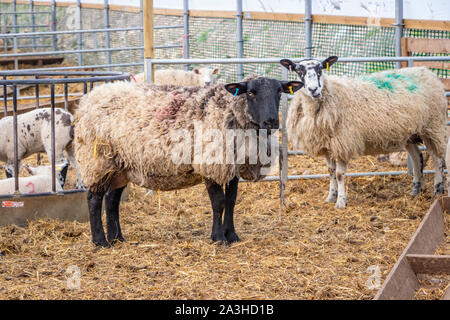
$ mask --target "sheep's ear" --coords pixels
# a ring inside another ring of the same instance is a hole
[[[196,68],[197,69],[193,69],[193,72],[196,74],[200,74],[200,71]]]
[[[331,56],[329,57],[323,61],[322,62],[322,68],[325,69],[329,69],[334,63],[338,61],[338,57],[336,56]]]
[[[291,72],[293,72],[295,70],[296,66],[296,64],[290,60],[288,59],[281,59],[280,62],[280,64],[286,68]]]
[[[213,70],[213,74],[217,75],[219,73],[219,69],[217,68]]]
[[[226,84],[225,87],[226,90],[235,96],[242,94],[247,92],[247,83],[245,82],[242,82],[238,83],[234,83]]]
[[[281,81],[282,86],[283,90],[284,93],[288,93],[292,94],[303,87],[304,85],[302,82],[298,81]]]

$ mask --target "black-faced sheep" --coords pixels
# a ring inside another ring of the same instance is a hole
[[[443,161],[446,145],[446,130],[447,104],[443,84],[433,72],[423,67],[408,68],[379,72],[358,78],[354,78],[326,75],[321,71],[329,67],[339,59],[333,56],[323,61],[307,59],[296,64],[286,58],[279,62],[291,71],[295,71],[305,87],[296,93],[291,103],[288,115],[287,128],[291,142],[313,156],[325,155],[330,174],[330,187],[327,202],[336,202],[336,208],[344,208],[346,204],[346,195],[344,181],[344,174],[350,159],[365,155],[373,155],[398,151],[405,149],[409,152],[413,162],[413,184],[412,195],[417,195],[423,187],[423,157],[417,146],[418,142],[423,142],[431,154],[436,171],[434,183],[435,194],[444,193],[443,174]]]
[[[123,240],[119,222],[119,201],[122,190],[130,182],[154,190],[171,190],[185,188],[199,184],[204,180],[211,201],[213,212],[212,240],[229,243],[240,240],[234,231],[233,214],[237,192],[239,177],[256,180],[264,177],[260,170],[265,165],[260,162],[251,163],[247,156],[242,163],[223,157],[227,148],[210,148],[237,131],[279,129],[278,111],[281,92],[296,91],[302,84],[297,81],[286,82],[260,77],[241,82],[224,85],[220,84],[209,87],[179,87],[120,82],[99,86],[81,99],[77,115],[79,119],[76,126],[74,143],[75,153],[88,193],[88,202],[93,243],[106,247],[117,240]],[[101,207],[104,194],[106,209],[108,242],[106,239],[101,220]],[[232,136],[232,152],[236,151],[235,140]],[[180,141],[180,132],[184,132],[184,139]],[[203,135],[207,128],[212,135]],[[198,151],[197,146],[206,152]],[[199,131],[198,126],[204,127]]]
[[[51,156],[51,108],[41,108],[17,116],[18,144],[18,153],[19,167],[21,160],[33,154],[41,152],[46,152],[50,162]],[[74,117],[68,112],[62,109],[56,108],[55,111],[55,162],[60,163],[65,162],[64,151],[65,149],[69,159],[74,166],[77,172],[77,188],[83,188],[81,176],[78,169],[77,164],[73,156],[73,151],[71,143],[73,138],[73,125]],[[0,143],[0,161],[6,162],[5,168],[7,177],[12,177],[14,173],[14,144],[13,121],[13,115],[0,119],[0,132],[2,133]]]

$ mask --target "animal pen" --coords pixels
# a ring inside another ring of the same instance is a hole
[[[4,116],[14,115],[16,193],[18,191],[17,138],[17,114],[45,106],[52,109],[52,142],[54,155],[54,108],[60,107],[73,112],[81,96],[100,83],[122,80],[132,81],[132,74],[145,71],[146,81],[152,82],[155,69],[170,67],[190,69],[198,65],[220,66],[220,82],[241,81],[247,74],[256,73],[284,80],[295,79],[279,63],[280,58],[289,57],[296,63],[304,58],[319,57],[334,54],[340,57],[336,66],[328,72],[334,74],[356,76],[367,73],[406,66],[429,66],[442,78],[450,97],[450,81],[448,77],[450,30],[446,21],[427,21],[407,20],[403,18],[403,0],[395,0],[395,19],[379,18],[374,25],[368,24],[366,19],[329,17],[312,14],[312,0],[304,1],[304,14],[281,14],[243,11],[242,0],[236,0],[236,12],[190,10],[188,0],[181,1],[183,10],[153,8],[152,1],[140,1],[140,7],[111,5],[108,0],[101,5],[85,3],[79,0],[74,3],[19,1],[0,1],[1,40],[4,51],[0,55],[0,63],[14,70],[0,72],[3,91]],[[72,190],[57,193],[55,187],[55,175],[53,170],[52,194],[1,196],[2,210],[14,210],[18,215],[0,215],[0,226],[14,223],[23,224],[35,217],[55,217],[72,220],[87,221],[87,210],[84,191]],[[289,180],[306,180],[329,178],[328,174],[311,172],[288,175],[288,157],[305,156],[302,150],[288,150],[287,135],[285,125],[290,95],[283,94],[281,104],[281,134],[280,175],[267,176],[263,181],[280,181],[280,189]],[[376,298],[411,298],[420,286],[415,279],[415,273],[427,273],[426,268],[411,274],[411,269],[426,258],[425,267],[433,259],[441,261],[439,272],[450,273],[448,254],[437,257],[408,257],[406,253],[401,258],[401,266],[407,269],[395,282],[414,281],[410,291],[391,290],[384,297],[380,291]],[[380,170],[367,172],[359,171],[347,173],[348,177],[403,176],[409,171]],[[424,245],[424,250],[408,251],[408,255],[432,254],[443,240],[443,235]],[[448,212],[450,203],[446,197],[433,207],[442,206],[433,211]],[[426,243],[430,233],[421,232],[418,240]],[[444,219],[435,218],[435,225],[444,230]],[[40,93],[41,86],[47,86],[50,92]],[[54,156],[49,162],[55,168]],[[410,266],[406,261],[416,258]],[[408,39],[419,39],[415,44]],[[30,215],[29,207],[35,208]]]

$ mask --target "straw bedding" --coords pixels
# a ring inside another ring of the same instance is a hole
[[[227,247],[213,243],[209,239],[212,216],[210,205],[204,186],[200,185],[187,189],[146,196],[144,189],[132,185],[129,200],[121,205],[122,228],[127,242],[121,243],[110,249],[98,249],[91,243],[88,223],[41,220],[32,221],[27,228],[12,226],[0,227],[0,298],[5,299],[284,299],[372,299],[378,290],[369,290],[365,284],[371,274],[366,272],[369,266],[378,265],[384,280],[407,244],[433,200],[428,191],[433,189],[432,175],[425,175],[425,192],[413,199],[409,195],[411,176],[348,178],[347,187],[351,205],[344,211],[334,209],[333,205],[323,202],[328,190],[328,179],[291,181],[287,185],[287,211],[279,213],[278,182],[241,183],[236,208],[236,229],[242,241]],[[289,174],[327,173],[324,161],[303,156],[289,158]],[[349,172],[399,169],[380,162],[373,157],[365,157],[350,163]],[[67,281],[70,275],[65,271],[72,265],[79,266],[81,274],[80,289],[68,290]],[[417,298],[438,298],[440,291],[419,293]],[[74,169],[70,169],[68,185],[75,185]],[[26,160],[31,164],[36,157]]]

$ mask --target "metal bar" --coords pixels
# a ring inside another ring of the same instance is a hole
[[[30,15],[31,23],[32,27],[31,28],[32,32],[35,32],[35,17],[33,13],[34,13],[34,4],[33,0],[30,0],[30,5],[29,3],[30,8],[30,12],[31,16]],[[36,38],[34,37],[32,37],[32,46],[33,50],[36,50]]]
[[[38,109],[39,109],[40,106],[39,101],[39,84],[36,84],[35,87],[35,108]],[[41,165],[41,156],[39,152],[37,155],[37,164],[40,165]],[[39,77],[40,76],[35,76],[35,79],[38,79]],[[23,97],[22,98],[23,100]]]
[[[139,14],[140,20],[140,29],[141,27],[140,34],[140,43],[143,48],[144,46],[144,40],[143,23],[143,0],[140,0]],[[144,61],[144,49],[142,49],[141,54],[141,60]]]
[[[6,118],[7,114],[7,85],[5,85],[7,84],[3,85],[4,95],[3,93],[4,103],[4,115]],[[6,80],[6,76],[3,76],[3,79]]]
[[[122,51],[141,50],[142,47],[126,47],[124,48],[102,48],[92,49],[76,50],[54,51],[32,52],[13,54],[2,54],[1,53],[0,58],[6,57],[37,56],[58,55],[59,54],[73,54],[82,52],[85,53],[101,52],[114,51]]]
[[[183,41],[184,46],[183,49],[183,58],[185,59],[189,59],[190,57],[190,53],[189,26],[189,0],[184,0],[183,3],[183,22],[184,22],[183,26],[184,30]],[[188,63],[185,67],[186,70],[189,70],[189,66]]]
[[[137,27],[129,27],[125,28],[114,28],[106,29],[102,28],[98,29],[73,30],[56,31],[38,32],[30,33],[32,32],[26,33],[18,33],[0,34],[0,38],[11,38],[15,37],[22,38],[28,38],[34,36],[57,35],[69,34],[86,33],[93,33],[110,32],[139,31],[143,31],[143,28]],[[155,26],[154,29],[166,29],[183,28],[182,24],[177,26]]]
[[[237,50],[237,58],[243,58],[243,26],[242,22],[243,18],[242,5],[242,0],[237,0],[236,24]],[[243,65],[238,63],[237,68],[238,81],[242,80],[244,75],[243,72]]]
[[[240,59],[236,58],[224,59],[153,59],[154,64],[202,64],[223,64],[256,63],[260,64],[265,63],[279,63],[280,58],[246,58]],[[339,63],[354,62],[401,62],[410,60],[417,61],[450,61],[450,56],[407,56],[403,57],[349,57],[339,58]],[[294,62],[298,62],[302,60],[302,58],[292,58],[291,60]],[[321,60],[321,57],[317,58]]]
[[[109,11],[109,0],[104,0],[104,13],[105,25],[105,29],[108,29],[109,31],[110,26]],[[105,35],[106,46],[109,50],[110,46],[110,33],[111,32],[107,31]],[[111,63],[111,52],[109,51],[107,51],[107,64],[110,65]],[[108,70],[111,70],[110,66],[109,68],[108,66]]]
[[[56,183],[55,160],[56,162],[55,155],[56,152],[55,147],[55,86],[53,82],[51,85],[51,158],[52,180],[52,192],[55,193],[56,191]]]
[[[55,0],[52,0],[51,5],[52,16],[52,20],[51,27],[52,31],[56,31],[56,22],[57,24],[56,15],[56,4]],[[55,33],[53,36],[53,50],[56,51],[57,51],[57,36]]]
[[[14,37],[13,39],[14,53],[17,54],[18,52],[18,42],[17,37]],[[14,14],[13,17],[14,28],[14,32],[16,33],[18,32],[17,25],[17,14]],[[14,59],[14,67],[16,70],[19,69],[18,63],[18,59]],[[13,0],[13,12],[15,12],[17,11],[16,4],[16,0]]]
[[[13,128],[14,150],[14,167],[15,189],[15,194],[19,194],[19,172],[18,161],[19,163],[18,154],[18,135],[17,114],[17,87],[14,83],[13,88]]]
[[[81,4],[81,0],[77,0],[77,7],[78,25],[78,30],[81,30],[82,28],[82,15]],[[82,50],[82,33],[80,32],[78,32],[78,50]],[[78,55],[78,64],[80,67],[83,63],[83,54],[81,51]]]
[[[13,25],[7,26],[5,27],[9,29],[26,28],[32,28],[30,27],[39,28],[46,28],[50,26],[51,25],[33,25],[29,24],[31,25]]]
[[[403,34],[403,0],[395,0],[395,52],[396,56],[400,56],[402,55],[401,48],[401,41]],[[399,62],[396,63],[396,68],[400,68],[401,66]]]
[[[311,58],[312,56],[312,1],[310,0],[305,0],[305,19],[304,17],[305,25],[305,54],[306,58]]]
[[[40,14],[51,14],[51,11],[36,11],[30,12],[22,11],[24,12],[18,11],[16,12],[0,12],[0,15],[15,15],[13,14],[19,15],[23,14],[25,15],[29,14],[33,15]],[[31,3],[34,0],[30,0]]]
[[[153,4],[153,0],[147,0],[143,2],[143,11],[144,33],[144,59],[145,81],[148,83],[154,81],[154,68],[152,63],[152,59],[154,59],[154,31]]]
[[[283,94],[281,103],[282,123],[281,131],[282,137],[281,154],[279,155],[280,159],[279,163],[280,167],[280,208],[282,209],[284,205],[284,192],[285,188],[288,178],[288,140],[286,124],[287,118],[288,102],[286,94]],[[288,79],[288,73],[286,68],[280,66],[281,70],[282,78],[284,81]]]
[[[389,171],[385,172],[367,172],[345,173],[345,177],[356,177],[377,176],[389,176],[404,175],[409,173],[406,171]],[[329,178],[329,174],[312,174],[310,175],[292,175],[288,176],[288,180],[314,179]],[[277,176],[268,176],[259,181],[279,181],[281,177]],[[435,170],[424,170],[423,174],[430,174],[435,173]],[[447,170],[444,170],[444,173],[447,173]],[[244,179],[240,181],[245,181]]]
[[[64,103],[65,111],[68,111],[68,83],[65,83],[64,86]],[[67,76],[64,77],[67,78]]]

